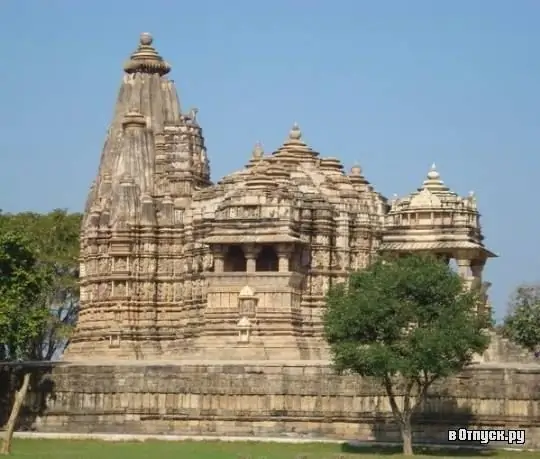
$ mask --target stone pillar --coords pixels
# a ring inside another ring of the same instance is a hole
[[[279,244],[277,248],[278,255],[279,261],[279,272],[289,272],[289,260],[293,249],[292,245],[288,244]]]
[[[223,254],[214,254],[214,272],[217,272],[222,273],[224,270],[224,259]]]
[[[480,293],[479,303],[477,308],[478,312],[483,313],[491,314],[489,301],[487,291],[491,284],[483,281],[482,276],[486,261],[485,259],[476,259],[471,261],[471,266],[472,280],[475,288],[479,289]]]
[[[256,272],[256,259],[261,248],[251,244],[249,244],[244,246],[244,252],[246,259],[246,270],[248,273],[252,273]]]
[[[472,276],[475,280],[477,280],[480,285],[482,281],[482,275],[483,271],[486,261],[484,260],[480,260],[476,259],[476,260],[471,261],[470,265]]]
[[[468,287],[469,285],[470,287],[470,260],[466,258],[462,257],[456,258],[456,260],[458,268],[458,273],[466,282]]]
[[[222,246],[217,245],[213,248],[214,268],[214,272],[219,273],[223,273],[224,271],[224,252]]]

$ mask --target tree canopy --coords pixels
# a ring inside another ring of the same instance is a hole
[[[49,273],[39,265],[39,261],[29,242],[22,235],[11,232],[0,233],[0,337],[2,360],[17,360],[28,359],[32,354],[32,346],[35,340],[43,331],[47,323],[49,312],[45,306],[43,299],[47,294],[51,279]]]
[[[538,352],[540,345],[540,285],[530,284],[532,285],[521,285],[515,291],[510,301],[509,308],[509,312],[502,327],[504,335],[516,343],[521,345],[534,352]]]
[[[79,234],[81,221],[81,214],[58,209],[44,214],[32,212],[12,213],[0,213],[0,234],[15,233],[24,237],[26,246],[38,260],[40,269],[47,274],[49,282],[39,299],[49,312],[47,324],[40,335],[36,338],[29,358],[38,360],[45,359],[51,359],[54,355],[62,352],[68,341],[69,333],[77,318],[79,294],[78,285]]]
[[[388,396],[393,415],[401,430],[405,454],[412,454],[411,416],[414,409],[425,400],[428,389],[435,380],[446,377],[462,370],[472,359],[475,353],[482,353],[489,345],[489,336],[481,331],[488,325],[488,319],[475,313],[478,297],[477,292],[466,290],[462,280],[448,265],[431,256],[410,255],[397,258],[379,260],[363,271],[352,273],[346,283],[333,286],[329,291],[326,300],[327,306],[324,319],[326,337],[330,345],[335,367],[340,371],[348,370],[363,376],[376,377],[382,382]],[[401,408],[397,397],[403,397]]]

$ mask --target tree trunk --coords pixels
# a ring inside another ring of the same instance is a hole
[[[404,419],[402,423],[400,423],[400,428],[403,444],[403,456],[414,456],[412,445],[412,430],[411,423],[410,419]]]
[[[27,393],[31,374],[28,372],[24,374],[22,386],[20,388],[16,393],[14,402],[6,427],[5,435],[2,444],[0,451],[0,455],[9,455],[11,451],[11,445],[14,432],[19,413]]]

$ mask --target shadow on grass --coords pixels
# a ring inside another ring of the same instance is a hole
[[[440,389],[429,396],[425,403],[414,410],[412,416],[413,440],[413,447],[415,454],[421,454],[431,456],[473,457],[477,456],[482,457],[492,456],[497,454],[492,445],[483,444],[479,442],[448,441],[448,429],[456,430],[475,425],[475,416],[469,407],[458,406],[457,400],[446,389]],[[373,445],[368,442],[353,442],[343,445],[342,449],[343,453],[376,454],[381,456],[402,454],[402,441],[400,431],[392,415],[379,413],[374,416],[372,423],[372,429]],[[378,446],[387,444],[392,446]]]
[[[414,446],[414,455],[420,455],[436,457],[488,457],[493,456],[497,453],[493,450],[481,450],[470,448],[446,448],[433,445],[418,445]],[[341,451],[345,454],[355,454],[385,456],[402,455],[402,446],[396,446],[361,445],[347,444],[342,444]]]

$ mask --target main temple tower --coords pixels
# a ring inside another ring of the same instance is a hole
[[[161,343],[176,341],[178,332],[189,319],[189,308],[182,308],[180,298],[185,283],[191,286],[193,276],[183,266],[192,263],[189,236],[181,225],[173,226],[175,216],[178,220],[189,206],[192,190],[210,185],[209,168],[202,131],[196,120],[196,109],[182,114],[174,82],[166,78],[171,68],[154,48],[151,35],[143,33],[137,49],[125,64],[124,73],[111,123],[102,153],[97,177],[92,186],[87,200],[81,235],[81,305],[77,327],[66,354],[66,359],[83,359],[98,355],[114,358],[151,358],[162,354]]]

